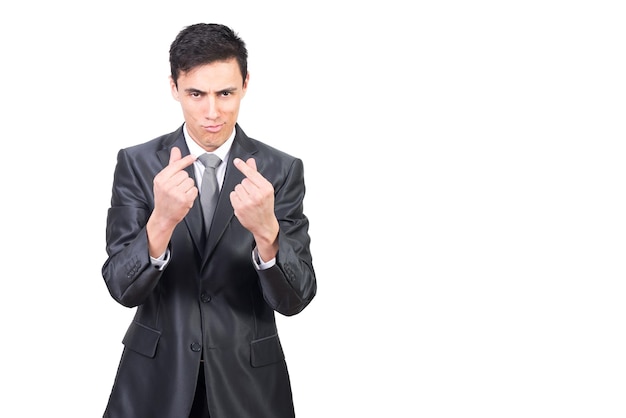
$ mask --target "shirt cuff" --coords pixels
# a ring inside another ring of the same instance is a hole
[[[264,270],[269,268],[275,265],[276,261],[275,257],[265,263],[260,257],[257,246],[253,249],[252,256],[252,260],[257,270]]]
[[[169,262],[170,258],[170,252],[168,247],[166,250],[160,257],[156,258],[150,257],[151,260],[151,264],[160,271],[162,271]]]

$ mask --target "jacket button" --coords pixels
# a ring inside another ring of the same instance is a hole
[[[192,351],[197,352],[201,351],[201,345],[199,343],[195,342],[191,344],[190,347]]]
[[[211,296],[208,293],[204,292],[203,292],[200,297],[202,302],[205,303],[209,302],[211,300]]]

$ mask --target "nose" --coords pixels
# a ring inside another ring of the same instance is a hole
[[[211,120],[217,119],[217,118],[219,114],[217,101],[215,97],[211,95],[208,95],[207,100],[205,111],[205,118]]]

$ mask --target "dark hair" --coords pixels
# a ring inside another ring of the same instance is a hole
[[[169,57],[170,61],[171,75],[176,85],[179,75],[198,66],[236,58],[244,81],[247,75],[247,50],[244,41],[230,28],[224,25],[211,23],[199,23],[185,27],[177,36],[170,46]]]

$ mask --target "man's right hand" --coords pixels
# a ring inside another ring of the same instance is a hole
[[[187,215],[199,193],[194,181],[184,169],[189,166],[197,159],[194,155],[188,155],[182,158],[180,148],[173,147],[170,154],[169,164],[154,177],[153,184],[155,206],[147,225],[151,256],[157,256],[164,252],[173,231],[177,224]]]
[[[186,215],[193,205],[194,201],[198,195],[198,190],[193,179],[188,174],[184,169],[192,164],[196,158],[192,155],[188,155],[182,158],[180,148],[173,147],[170,154],[169,164],[155,176],[153,183],[155,206],[153,214],[165,221],[172,222],[174,226],[180,222]]]

